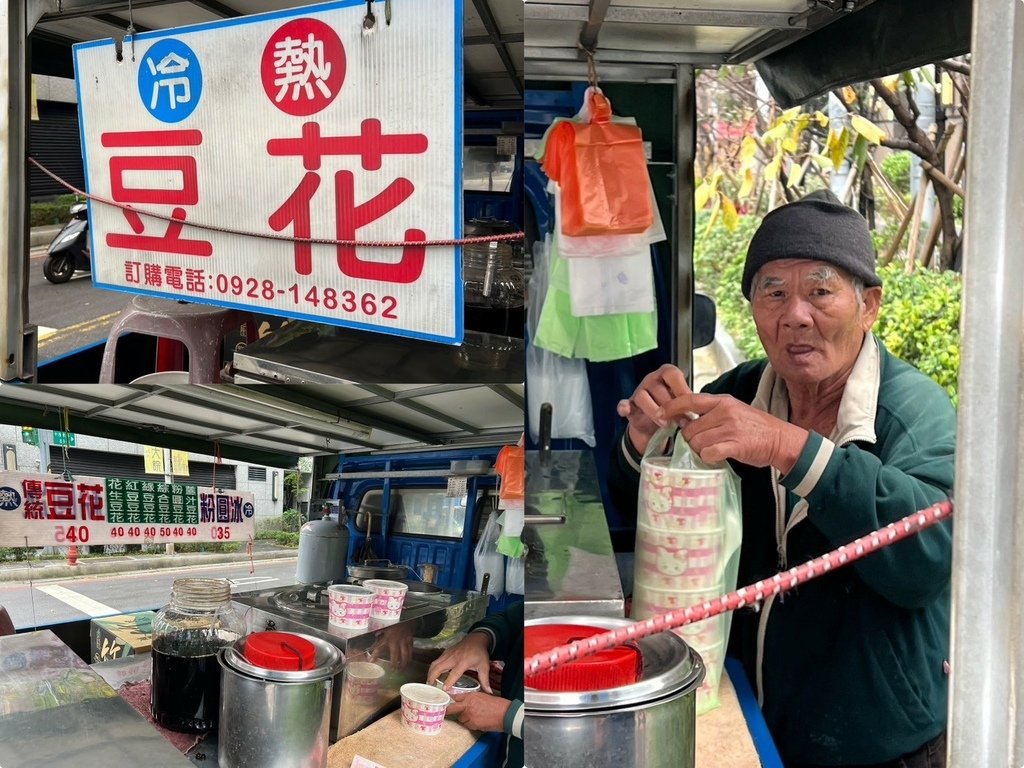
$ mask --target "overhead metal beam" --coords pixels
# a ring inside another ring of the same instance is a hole
[[[600,67],[602,63],[664,64],[675,65],[683,64],[706,67],[715,67],[723,65],[727,59],[725,54],[679,51],[647,51],[599,49],[595,57],[595,64]],[[528,66],[539,60],[560,61],[571,61],[580,59],[580,51],[571,48],[553,47],[527,46],[525,52]]]
[[[705,8],[659,8],[615,5],[607,8],[603,19],[604,23],[634,23],[643,24],[724,27],[764,29],[791,29],[806,26],[806,20],[800,19],[792,21],[794,14],[790,12],[710,10]],[[566,21],[590,23],[593,9],[580,5],[525,3],[525,18],[548,21]]]
[[[233,18],[243,15],[240,11],[236,10],[225,3],[218,0],[188,0],[193,4],[223,18]]]
[[[578,42],[585,49],[589,51],[596,50],[599,34],[612,0],[590,0],[587,17],[584,21],[584,25],[580,33]]]
[[[501,40],[501,34],[487,0],[473,0],[473,4],[508,74],[520,96],[524,95],[524,87],[516,64],[512,59],[506,46]]]
[[[14,403],[4,404],[3,412],[5,422],[38,428],[62,431],[66,428],[75,433],[198,453],[210,456],[219,454],[224,458],[286,469],[296,467],[296,457],[229,444],[215,445],[211,442],[201,439],[168,433],[158,428],[150,429],[140,425],[128,425],[91,419],[77,414],[70,414],[65,424],[64,416],[55,409],[47,409]]]
[[[605,63],[601,66],[599,74],[601,82],[648,83],[674,83],[676,71],[675,66],[653,64],[639,65]],[[538,61],[527,58],[525,64],[527,78],[539,80],[579,80],[586,81],[588,75],[586,61]]]
[[[56,8],[56,3],[50,3],[54,8],[43,16],[43,20],[67,19],[88,16],[93,16],[99,13],[109,13],[117,11],[125,11],[128,6],[127,0],[61,0],[59,12]],[[137,9],[168,4],[168,0],[132,0],[132,8]]]
[[[411,402],[404,398],[398,397],[398,393],[391,392],[382,387],[368,384],[361,384],[362,388],[412,411],[449,425],[456,427],[470,434],[477,434],[477,428],[452,416],[420,403]]]
[[[489,386],[489,388],[515,406],[522,410],[525,410],[525,398],[520,394],[507,385],[501,384],[497,384]]]
[[[110,14],[94,14],[92,18],[120,29],[127,27],[129,20]],[[137,34],[152,31],[149,27],[135,24],[134,29]]]
[[[467,36],[463,38],[463,46],[492,45],[494,40],[488,35],[477,35],[473,36]],[[499,36],[500,42],[504,44],[513,43],[520,43],[524,41],[524,37],[523,33],[504,33]]]

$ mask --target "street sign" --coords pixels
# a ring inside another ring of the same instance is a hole
[[[249,493],[150,480],[75,476],[70,482],[59,475],[0,472],[0,546],[50,546],[72,544],[100,544],[231,541],[246,542],[255,534],[255,508],[253,495]]]
[[[74,447],[76,446],[76,436],[74,433],[59,431],[52,431],[52,444],[57,446]]]
[[[171,474],[176,477],[189,477],[189,468],[188,451],[171,450]]]
[[[427,340],[456,343],[462,339],[462,286],[458,248],[417,245],[461,236],[462,0],[418,0],[397,4],[387,24],[382,1],[374,2],[376,22],[369,33],[364,27],[368,4],[360,0],[343,1],[136,35],[119,58],[110,39],[74,46],[80,125],[88,191],[127,208],[91,201],[89,210],[93,281],[100,287],[232,307]],[[260,239],[201,227],[196,224],[289,238],[402,242],[404,246],[379,248]]]
[[[165,475],[164,460],[164,449],[159,447],[151,446],[144,446],[144,470],[146,474],[154,474]]]
[[[30,445],[37,446],[38,444],[38,433],[37,429],[33,427],[23,426],[22,429],[22,442]]]

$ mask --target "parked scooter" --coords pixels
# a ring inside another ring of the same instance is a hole
[[[74,203],[69,210],[71,218],[51,243],[43,267],[44,276],[52,283],[59,284],[68,282],[76,271],[91,271],[90,253],[88,247],[88,212],[87,203]]]

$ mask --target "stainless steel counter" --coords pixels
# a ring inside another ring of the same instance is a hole
[[[524,343],[522,339],[467,331],[463,344],[455,346],[299,322],[277,331],[235,352],[233,360],[237,383],[293,383],[334,384],[346,381],[366,383],[518,383],[524,380]]]
[[[596,468],[592,454],[586,451],[555,451],[545,458],[538,452],[528,452],[526,459],[527,493],[527,514],[540,516],[537,521],[526,526],[523,536],[529,550],[526,561],[526,618],[577,614],[624,617],[624,598],[598,484]]]

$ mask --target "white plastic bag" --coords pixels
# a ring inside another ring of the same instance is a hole
[[[489,572],[490,576],[487,594],[491,596],[501,596],[505,591],[505,557],[497,551],[496,545],[501,533],[501,528],[498,522],[499,512],[495,510],[490,513],[487,522],[474,551],[474,563],[476,574],[476,591],[482,591],[484,574]]]
[[[529,409],[529,428],[533,441],[539,441],[540,411],[543,402],[552,403],[552,439],[579,438],[592,447],[596,444],[590,392],[585,360],[563,357],[535,345],[534,341],[548,283],[548,241],[534,244],[534,269],[528,286],[529,304],[528,317],[529,341],[526,353],[527,382]]]
[[[507,558],[505,582],[506,591],[511,594],[521,595],[525,595],[525,558]]]

